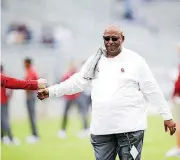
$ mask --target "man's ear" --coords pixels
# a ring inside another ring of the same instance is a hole
[[[126,36],[122,36],[122,39],[124,43],[125,37]]]

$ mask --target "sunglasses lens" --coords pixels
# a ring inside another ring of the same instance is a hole
[[[117,41],[119,39],[116,37],[112,37],[112,41]]]
[[[105,41],[110,41],[111,38],[112,41],[116,41],[120,38],[116,37],[104,37],[106,36],[103,37]]]
[[[105,41],[109,41],[110,39],[110,37],[103,37]]]

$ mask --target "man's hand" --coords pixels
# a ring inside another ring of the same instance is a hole
[[[172,119],[170,120],[165,120],[164,123],[165,131],[167,132],[169,128],[170,134],[171,135],[173,135],[176,131],[176,124]]]
[[[37,95],[38,99],[42,100],[49,97],[49,92],[48,88],[43,88],[45,89],[39,89],[37,93]]]
[[[39,80],[38,78],[38,89],[41,89],[46,88],[47,80],[45,79],[40,78]]]

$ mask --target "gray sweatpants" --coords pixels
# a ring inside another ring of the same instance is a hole
[[[75,104],[77,105],[82,118],[83,126],[84,129],[87,129],[88,127],[88,107],[86,94],[85,96],[84,93],[81,93],[81,94],[77,99],[73,100],[65,100],[65,107],[63,117],[62,126],[62,130],[66,130],[68,116],[68,112],[72,105]]]
[[[13,138],[10,125],[9,118],[9,109],[8,104],[1,104],[1,138],[2,138],[7,134],[10,140],[14,139]]]
[[[35,106],[36,98],[35,94],[33,94],[30,96],[29,97],[26,102],[27,104],[27,109],[30,123],[31,131],[32,131],[32,135],[37,136],[38,136],[36,124],[36,111]]]
[[[140,160],[143,143],[144,136],[144,132],[143,130],[141,131],[132,132],[116,134],[106,135],[92,135],[91,133],[91,142],[94,148],[94,149],[96,160],[115,160],[118,153],[120,160]],[[132,148],[136,150],[137,152],[137,157],[134,159],[130,152]]]

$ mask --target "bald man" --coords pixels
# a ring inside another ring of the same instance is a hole
[[[91,142],[94,148],[95,156],[97,160],[115,160],[118,153],[118,155],[121,160],[140,160],[143,143],[144,133],[147,127],[146,120],[147,122],[147,117],[144,105],[144,97],[150,102],[158,107],[159,112],[162,116],[164,120],[165,131],[169,131],[172,136],[175,132],[175,125],[169,108],[162,93],[159,88],[144,58],[132,51],[123,47],[124,37],[123,31],[114,25],[109,25],[104,32],[103,37],[105,48],[101,48],[86,61],[79,73],[75,74],[67,80],[61,83],[38,91],[38,98],[42,100],[48,97],[56,96],[58,97],[66,94],[72,94],[84,91],[87,86],[91,85],[92,89],[91,95],[92,101],[92,118],[90,130],[91,134]]]

